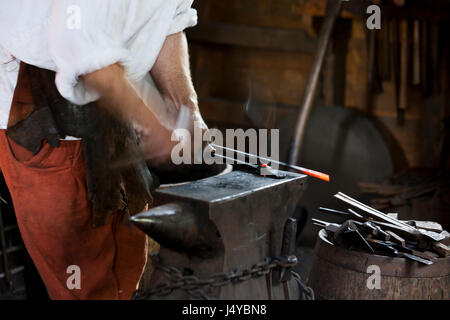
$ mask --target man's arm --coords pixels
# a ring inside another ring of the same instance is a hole
[[[162,164],[167,164],[171,150],[175,143],[171,141],[171,131],[160,123],[157,118],[138,96],[133,88],[125,77],[123,68],[119,64],[115,64],[82,77],[86,86],[97,91],[101,97],[99,103],[121,118],[130,120],[145,129],[146,143],[144,147],[147,155],[151,157],[150,161],[157,165]],[[198,107],[197,96],[192,83],[190,72],[187,42],[184,33],[178,33],[167,37],[151,73],[154,80],[166,103],[171,105],[179,110],[183,106],[191,110],[191,117],[186,125],[188,129],[193,130],[194,121],[198,121],[201,128],[207,131],[207,127],[203,120]]]
[[[183,106],[189,108],[193,113],[193,121],[199,121],[202,129],[208,129],[203,120],[198,107],[197,95],[194,88],[191,77],[187,40],[184,33],[180,32],[167,37],[151,72],[152,77],[155,82],[165,101],[174,105],[178,110]]]
[[[123,68],[119,64],[115,64],[83,76],[83,80],[86,86],[97,91],[100,95],[99,105],[106,108],[116,116],[136,124],[145,129],[145,135],[151,138],[145,140],[144,153],[154,165],[165,164],[169,161],[171,149],[174,145],[171,141],[171,130],[162,125],[155,115],[143,102],[138,96],[134,89],[125,77]]]

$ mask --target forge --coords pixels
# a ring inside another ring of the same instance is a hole
[[[156,190],[154,207],[148,211],[133,217],[133,223],[162,245],[159,254],[153,258],[156,268],[149,281],[143,285],[146,296],[141,291],[141,296],[150,299],[199,299],[203,298],[220,299],[285,299],[287,286],[289,299],[299,298],[299,286],[295,279],[286,276],[290,272],[289,268],[274,267],[274,261],[285,261],[293,252],[293,246],[281,243],[286,240],[285,229],[286,222],[293,213],[307,185],[306,175],[285,172],[286,178],[276,179],[239,170]],[[284,281],[279,281],[284,274]],[[168,283],[172,289],[167,289]]]

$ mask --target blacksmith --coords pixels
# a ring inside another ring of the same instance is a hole
[[[171,134],[181,110],[188,110],[188,128],[196,119],[206,129],[198,108],[196,95],[191,82],[186,39],[183,30],[196,24],[196,11],[191,8],[193,0],[38,0],[2,0],[0,7],[0,166],[11,194],[19,227],[25,244],[43,280],[52,299],[129,299],[136,288],[146,262],[146,236],[127,222],[129,217],[151,205],[151,192],[156,183],[145,161],[134,161],[122,166],[111,165],[122,159],[149,159],[150,166],[164,166],[170,162]],[[75,270],[81,275],[79,286],[68,285]]]

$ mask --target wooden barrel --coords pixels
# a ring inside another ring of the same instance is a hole
[[[309,279],[309,286],[313,288],[317,299],[344,300],[402,300],[407,299],[422,300],[437,299],[448,300],[450,296],[450,257],[437,259],[433,265],[425,265],[408,259],[368,254],[363,252],[350,250],[336,246],[327,240],[325,230],[321,230],[316,244],[313,263]],[[379,274],[378,283],[375,277]]]

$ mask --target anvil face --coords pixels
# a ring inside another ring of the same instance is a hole
[[[248,196],[257,192],[265,191],[270,189],[277,190],[283,185],[305,184],[305,175],[291,173],[287,173],[286,179],[275,179],[254,174],[242,171],[234,171],[227,174],[212,177],[181,185],[166,189],[160,189],[156,191],[156,197],[163,197],[164,199],[181,200],[196,202],[202,202],[211,205],[223,204],[227,202],[234,201],[240,198]]]
[[[164,189],[157,190],[155,194],[156,207],[148,212],[166,210],[180,212],[181,220],[173,224],[173,231],[163,230],[159,234],[162,240],[171,232],[178,242],[162,241],[160,254],[161,263],[167,266],[174,266],[182,270],[191,269],[196,277],[203,279],[209,278],[212,274],[248,268],[270,257],[280,256],[283,230],[286,219],[292,215],[306,185],[307,176],[286,172],[286,179],[276,179],[265,177],[242,171],[235,171],[230,173]],[[213,295],[220,299],[268,299],[265,277],[256,279],[215,289]],[[165,279],[161,271],[156,270],[148,287],[155,287]],[[178,291],[165,298],[172,299],[189,299],[183,291]],[[195,248],[206,248],[200,244],[211,244],[208,248],[215,248],[207,255],[200,250],[196,255]],[[184,231],[176,227],[184,223],[184,218],[189,219],[191,226]],[[181,244],[176,247],[170,243],[183,243],[187,243],[186,250],[180,250]],[[277,298],[277,288],[274,287],[274,298]],[[148,234],[158,240],[149,231]],[[191,225],[195,219],[195,227]],[[189,239],[186,234],[193,235]]]

